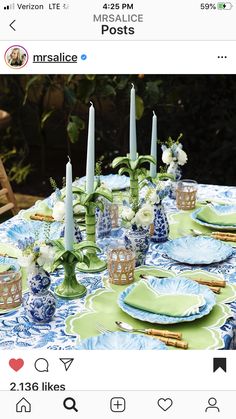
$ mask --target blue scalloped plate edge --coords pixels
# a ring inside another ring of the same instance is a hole
[[[167,346],[162,342],[156,338],[134,333],[134,334],[123,332],[118,331],[118,332],[107,333],[101,334],[97,336],[90,337],[81,341],[81,343],[74,348],[80,350],[128,350],[126,349],[133,350],[168,350]],[[109,340],[115,339],[114,338],[119,340],[120,338],[121,344],[119,347],[112,347],[112,342],[110,348],[106,346],[106,339],[109,345]],[[122,347],[122,342],[123,340],[124,347]]]
[[[212,309],[216,303],[215,297],[212,291],[208,287],[198,284],[194,281],[185,277],[175,276],[177,277],[161,278],[152,277],[148,279],[150,285],[155,287],[158,281],[162,282],[167,281],[168,285],[170,285],[170,281],[183,280],[188,287],[190,287],[190,290],[198,291],[197,294],[203,294],[206,300],[206,305],[201,309],[199,313],[194,315],[182,317],[175,317],[160,315],[135,308],[124,303],[124,300],[129,293],[138,283],[135,283],[126,288],[120,295],[118,299],[118,304],[121,309],[132,317],[144,321],[151,323],[164,324],[173,324],[183,322],[188,322],[196,320],[209,314]],[[194,292],[189,293],[195,294]]]
[[[129,179],[128,177],[124,175],[110,174],[108,175],[103,175],[100,177],[101,181],[102,182],[107,183],[107,186],[113,191],[117,191],[126,189],[130,187]],[[77,182],[75,186],[80,186],[84,184],[86,177],[87,176],[82,176]]]
[[[209,265],[215,263],[219,263],[227,259],[232,256],[235,250],[232,246],[228,244],[213,238],[214,237],[203,236],[199,236],[195,237],[191,236],[184,236],[171,240],[159,245],[159,251],[164,251],[169,258],[180,263],[191,265]],[[204,240],[211,242],[217,242],[221,244],[222,250],[221,256],[217,251],[214,257],[212,256],[207,260],[200,260],[199,258],[193,259],[191,261],[180,257],[176,257],[169,251],[168,247],[175,245],[182,241],[186,241],[187,240],[198,241],[200,242]],[[224,254],[223,252],[224,249]]]
[[[208,223],[198,219],[197,216],[198,212],[199,213],[201,209],[200,207],[199,209],[195,210],[191,215],[192,220],[199,224],[204,226],[207,227],[218,230],[223,230],[232,231],[236,230],[236,225],[229,226],[225,226],[213,224]]]

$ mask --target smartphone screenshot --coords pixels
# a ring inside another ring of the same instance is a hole
[[[233,417],[235,407],[236,341],[236,191],[235,163],[236,99],[236,3],[195,0],[166,1],[152,0],[78,2],[74,0],[1,0],[0,7],[0,358],[0,397],[1,415],[4,419],[83,418],[113,419],[170,418],[192,419]]]

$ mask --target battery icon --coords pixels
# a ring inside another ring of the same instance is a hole
[[[232,3],[228,2],[221,2],[217,3],[217,9],[220,10],[231,10],[233,6]]]

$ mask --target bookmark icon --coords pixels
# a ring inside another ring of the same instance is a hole
[[[226,374],[227,370],[227,359],[225,358],[213,358],[213,372],[215,372],[219,369],[223,370]]]

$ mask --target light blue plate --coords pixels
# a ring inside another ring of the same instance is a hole
[[[159,246],[159,250],[165,254],[170,258],[179,262],[192,265],[200,265],[204,264],[205,265],[213,263],[220,262],[228,258],[233,254],[234,250],[230,245],[223,243],[219,240],[209,237],[202,236],[194,237],[190,236],[186,236],[173,240],[171,240]]]
[[[148,312],[131,306],[125,303],[124,300],[131,291],[137,284],[132,284],[121,293],[118,300],[118,304],[122,310],[134,318],[151,323],[166,324],[173,324],[183,322],[190,322],[209,314],[215,304],[215,297],[212,291],[207,286],[200,285],[196,282],[184,277],[161,278],[151,277],[147,281],[155,290],[162,294],[188,294],[203,295],[207,303],[201,308],[199,313],[188,316],[179,317],[175,316],[175,317]]]
[[[124,175],[111,174],[109,175],[100,176],[100,180],[105,183],[110,190],[115,191],[122,190],[130,187],[130,181],[128,177]],[[86,177],[84,176],[74,183],[76,186],[80,186],[80,187],[84,185],[86,180]]]
[[[199,208],[191,214],[191,218],[197,223],[204,226],[219,230],[224,230],[231,231],[236,230],[236,224],[225,226],[214,224],[208,223],[197,218],[198,213],[201,211],[201,208]],[[224,214],[228,214],[232,212],[236,212],[236,206],[234,205],[214,205],[215,209],[220,213]]]
[[[82,341],[75,349],[82,350],[164,350],[168,349],[166,345],[157,339],[142,335],[138,334],[133,334],[125,332],[114,332],[110,333],[106,333],[96,336],[88,338]]]
[[[14,271],[20,271],[21,268],[16,259],[9,257],[0,256],[0,265],[8,265],[12,267],[10,268]]]
[[[44,242],[47,238],[47,240],[52,240],[60,238],[60,234],[63,227],[63,224],[59,222],[54,222],[50,223],[38,221],[32,221],[34,222],[26,221],[20,218],[19,222],[12,225],[10,227],[6,232],[6,234],[9,239],[13,244],[17,244],[19,240],[22,240],[27,237],[31,237],[36,240],[40,242]]]

